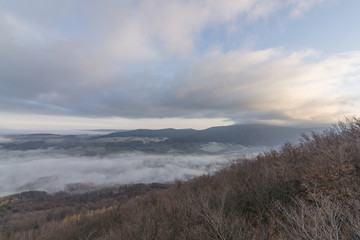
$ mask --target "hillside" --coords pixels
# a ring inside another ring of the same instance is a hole
[[[204,175],[187,182],[178,181],[165,190],[148,192],[125,201],[114,202],[111,206],[104,204],[105,208],[77,210],[58,219],[46,218],[46,214],[34,208],[32,225],[18,229],[15,225],[2,229],[3,235],[0,239],[97,239],[101,240],[122,239],[244,239],[360,239],[360,119],[350,119],[345,123],[341,123],[321,133],[315,133],[308,137],[304,136],[298,145],[285,144],[279,151],[271,151],[257,157],[237,163],[212,175]],[[4,198],[0,210],[9,216],[11,201]]]
[[[117,153],[142,152],[149,154],[209,154],[209,151],[204,151],[204,147],[210,144],[217,143],[222,147],[218,150],[211,153],[217,154],[232,153],[234,150],[241,151],[246,147],[276,147],[286,142],[296,143],[302,134],[307,134],[313,131],[320,131],[324,128],[305,128],[269,125],[253,124],[246,125],[237,125],[214,127],[202,130],[184,129],[161,129],[157,130],[141,129],[127,131],[115,132],[103,135],[99,134],[93,135],[82,134],[78,135],[40,134],[10,135],[3,136],[3,142],[0,141],[0,150],[18,151],[37,150],[42,149],[59,150],[63,153],[71,155],[90,156],[102,156]]]
[[[283,143],[287,141],[296,141],[302,134],[321,129],[322,128],[316,128],[308,129],[310,128],[291,127],[270,125],[258,124],[240,124],[236,125],[214,127],[202,130],[184,129],[167,129],[153,130],[141,129],[129,131],[117,132],[98,137],[99,138],[128,137],[168,138],[166,139],[170,142],[193,143],[199,143],[214,142],[238,144],[246,146],[258,146],[262,145],[271,146],[275,146]]]
[[[12,235],[12,232],[18,232],[36,229],[44,224],[48,222],[55,222],[62,221],[67,217],[77,214],[87,214],[91,212],[125,203],[130,199],[143,195],[150,192],[154,192],[160,190],[165,189],[169,186],[165,184],[134,184],[103,187],[100,189],[94,189],[95,186],[87,184],[79,184],[68,187],[67,192],[59,192],[54,194],[50,194],[42,191],[29,191],[2,197],[0,197],[0,233],[0,240],[7,236],[11,239],[18,239],[19,235],[16,234]],[[29,238],[22,237],[24,240]]]

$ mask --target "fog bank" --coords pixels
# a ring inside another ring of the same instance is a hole
[[[224,156],[215,155],[154,155],[138,153],[120,153],[103,157],[97,156],[92,157],[84,156],[72,156],[53,150],[39,150],[17,151],[0,150],[0,180],[2,184],[0,186],[0,196],[30,190],[44,190],[50,192],[64,190],[68,184],[77,183],[91,183],[96,185],[127,184],[131,183],[170,182],[176,179],[186,179],[203,174],[213,172],[225,166],[231,162],[233,158]]]

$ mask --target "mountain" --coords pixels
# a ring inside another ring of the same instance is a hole
[[[196,134],[197,130],[189,129],[176,129],[169,128],[165,129],[155,130],[144,129],[140,129],[128,131],[115,132],[100,137],[142,137],[157,138],[162,137],[173,138],[177,138],[191,135]]]
[[[202,130],[186,129],[163,129],[157,130],[141,129],[126,131],[115,132],[103,135],[89,135],[85,134],[79,135],[39,134],[11,135],[4,136],[0,142],[0,149],[15,150],[55,149],[86,156],[103,155],[121,152],[140,152],[158,154],[167,154],[171,153],[182,154],[192,154],[196,153],[215,154],[234,152],[234,150],[243,150],[243,147],[275,147],[287,142],[297,143],[302,134],[308,134],[314,131],[319,131],[323,128],[307,128],[280,126],[259,124],[248,124],[246,125],[235,125],[214,127]],[[252,151],[253,152],[260,153],[263,149]]]
[[[213,174],[203,175],[188,181],[176,181],[171,185],[139,185],[119,186],[90,193],[74,194],[63,193],[51,195],[39,192],[31,192],[13,195],[0,198],[0,239],[70,240],[85,239],[104,240],[161,239],[187,239],[196,240],[219,239],[236,240],[259,239],[277,239],[281,240],[292,239],[360,239],[360,160],[359,149],[360,119],[308,136],[298,145],[285,144],[279,149],[255,157],[251,159],[235,163]],[[89,188],[87,186],[80,186],[80,190]]]
[[[291,127],[270,125],[258,124],[249,124],[245,125],[237,125],[213,127],[204,130],[182,129],[177,130],[175,129],[167,129],[153,130],[141,129],[123,132],[117,132],[101,136],[96,138],[132,137],[162,138],[166,138],[168,142],[187,143],[207,143],[212,142],[225,143],[238,144],[246,146],[275,146],[283,143],[287,141],[294,142],[298,140],[302,133],[308,134],[312,131],[318,131],[322,128],[309,128]]]

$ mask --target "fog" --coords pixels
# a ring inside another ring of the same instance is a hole
[[[97,185],[103,185],[158,182],[164,183],[173,181],[176,179],[188,179],[206,173],[211,173],[229,164],[234,159],[228,156],[210,155],[154,155],[138,153],[120,153],[103,157],[97,156],[92,157],[84,156],[72,156],[62,153],[57,150],[40,150],[12,151],[0,149],[0,196],[30,190],[44,190],[50,192],[64,190],[68,184],[77,183],[91,183]]]
[[[7,143],[13,141],[9,138],[8,138],[0,136],[0,143]]]

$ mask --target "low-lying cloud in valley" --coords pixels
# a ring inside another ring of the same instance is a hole
[[[64,190],[68,184],[77,183],[91,183],[97,185],[161,182],[164,183],[173,181],[176,179],[187,179],[199,175],[213,172],[223,167],[231,162],[231,158],[225,156],[213,155],[154,155],[138,153],[120,153],[103,157],[95,156],[91,157],[85,156],[72,156],[52,150],[38,150],[16,151],[0,150],[0,180],[2,184],[0,186],[0,196],[28,190],[43,190],[52,192]]]

